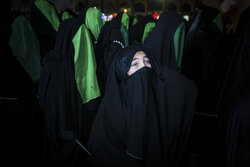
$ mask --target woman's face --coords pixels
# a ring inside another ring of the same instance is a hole
[[[131,64],[129,71],[127,73],[129,76],[136,72],[138,70],[144,67],[147,67],[151,68],[151,65],[149,60],[145,53],[142,51],[138,51],[134,56],[132,61]]]

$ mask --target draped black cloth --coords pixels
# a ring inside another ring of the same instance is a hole
[[[147,15],[145,16],[139,20],[136,24],[129,29],[129,43],[131,44],[135,41],[140,42],[141,44],[142,40],[142,39],[145,27],[147,23],[152,22],[156,22],[156,21],[151,15]]]
[[[219,73],[221,68],[225,62],[224,55],[221,49],[223,45],[222,33],[220,31],[217,25],[212,21],[220,13],[217,9],[210,7],[204,7],[201,12],[197,16],[190,29],[185,42],[185,46],[183,59],[182,64],[183,68],[182,70],[182,74],[191,79],[194,80],[198,87],[199,92],[197,100],[197,112],[209,114],[214,114],[215,107],[218,95],[219,90],[219,86],[223,74]]]
[[[50,51],[46,57],[43,71],[40,79],[39,94],[39,102],[45,114],[45,151],[44,166],[71,166],[69,167],[86,165],[86,158],[89,153],[84,151],[84,146],[86,146],[88,139],[90,127],[95,116],[95,112],[88,110],[87,106],[84,104],[77,87],[75,78],[74,57],[74,52],[75,52],[72,40],[75,35],[82,24],[73,18],[63,21],[60,25],[56,40],[56,46],[54,50]]]
[[[172,11],[167,11],[169,12],[163,12],[160,16],[159,20],[156,22],[156,26],[155,27],[150,34],[145,44],[145,47],[154,55],[157,62],[161,65],[166,66],[173,69],[178,69],[177,66],[176,58],[175,54],[174,43],[173,37],[175,32],[178,27],[183,21],[183,19],[181,15],[176,12]]]
[[[66,12],[71,16],[75,18],[77,18],[77,14],[75,12],[68,8],[66,8],[66,9],[62,11],[62,12],[58,14],[61,19],[62,19],[63,14],[65,12]],[[64,20],[62,20],[62,21],[63,21]]]
[[[118,51],[111,65],[108,78],[104,97],[102,101],[91,130],[88,146],[91,152],[90,160],[93,166],[181,166],[184,161],[184,155],[186,155],[187,143],[191,126],[193,112],[194,110],[197,90],[192,82],[169,68],[157,66],[147,50],[141,46],[135,46],[126,47]],[[144,51],[150,59],[153,69],[145,67],[140,69],[133,74],[129,76],[127,74],[134,56],[137,51]]]
[[[88,31],[90,35],[92,41],[92,45],[95,53],[95,58],[97,66],[97,76],[99,87],[100,87],[101,95],[103,95],[104,87],[105,87],[105,83],[103,82],[107,81],[103,79],[103,71],[103,65],[101,61],[102,60],[103,60],[100,56],[103,54],[101,53],[100,52],[98,46],[99,44],[95,39],[93,34],[92,34],[91,30],[88,29]],[[87,108],[90,110],[94,111],[98,110],[98,108],[100,104],[101,97],[96,99],[95,99],[87,103]],[[86,9],[81,10],[76,18],[79,23],[84,24],[85,24],[86,17],[86,13],[89,8],[84,8]],[[93,21],[95,21],[94,19]]]
[[[102,96],[104,92],[106,85],[108,73],[111,63],[117,51],[123,47],[124,43],[124,41],[120,30],[121,24],[122,13],[118,13],[116,17],[112,20],[108,22],[105,23],[100,32],[98,39],[98,43],[95,48],[95,52],[97,65],[97,72],[98,80]]]
[[[51,23],[50,23],[39,9],[35,4],[36,3],[32,3],[31,8],[31,23],[35,31],[40,43],[40,50],[41,56],[42,58],[46,56],[50,50],[54,49],[55,45],[56,37],[56,30],[52,27]],[[46,1],[47,2],[51,4],[56,9],[53,3]],[[59,19],[59,15],[58,13],[58,17]]]
[[[223,108],[230,103],[231,104],[233,104],[238,97],[249,94],[249,69],[249,38],[250,30],[249,32],[250,23],[247,17],[250,15],[249,8],[243,12],[239,20],[234,39],[233,43],[233,47],[230,53],[231,61],[228,67],[227,74],[225,78],[221,92],[219,101],[218,102],[217,111],[220,115],[220,111],[223,111]]]
[[[249,159],[250,155],[250,149],[249,142],[250,138],[249,134],[250,128],[249,121],[250,123],[250,118],[249,114],[250,108],[249,104],[250,104],[249,98],[250,94],[250,63],[249,59],[250,53],[250,23],[249,19],[250,13],[250,8],[248,7],[241,15],[238,23],[233,43],[233,47],[234,46],[230,52],[232,57],[231,62],[228,67],[228,72],[225,79],[222,89],[220,93],[220,97],[218,101],[217,108],[216,112],[218,113],[219,117],[216,131],[214,135],[215,144],[213,149],[215,157],[215,163],[221,165],[232,167],[244,167],[250,165]]]
[[[120,49],[121,47],[122,46],[118,43],[113,42],[116,41],[118,41],[122,43],[124,46],[124,41],[122,35],[120,31],[121,23],[121,21],[123,13],[118,13],[116,17],[112,20],[108,22],[106,22],[104,26],[103,26],[99,35],[98,42],[99,45],[103,52],[104,52],[101,57],[105,58],[104,59],[105,67],[108,69],[110,66],[118,47],[117,47],[118,45]]]
[[[89,8],[84,8],[86,9],[81,10],[78,15],[77,18],[77,20],[83,24],[85,24],[86,17],[86,13],[88,9]],[[95,40],[93,35],[91,31],[89,31],[89,32],[91,36],[91,40],[92,39],[94,45]],[[94,47],[95,49],[95,44]]]
[[[226,149],[227,149],[226,156],[226,166],[229,167],[246,167],[250,165],[250,141],[249,143],[250,137],[250,97],[249,95],[241,98],[237,104],[232,108],[229,114],[227,128],[227,135],[226,144],[227,142]]]
[[[204,6],[196,17],[188,32],[187,37],[185,43],[185,47],[183,55],[182,68],[182,74],[195,82],[198,88],[198,93],[196,107],[196,113],[194,117],[191,135],[191,144],[192,152],[199,153],[200,155],[200,163],[204,162],[206,164],[199,164],[202,166],[206,165],[207,161],[209,152],[208,151],[211,146],[211,138],[209,138],[211,134],[215,129],[215,126],[217,119],[215,111],[215,107],[219,93],[221,78],[222,80],[221,68],[225,63],[224,59],[225,54],[221,51],[223,44],[222,33],[217,25],[213,21],[220,13],[217,9],[210,7]]]
[[[9,45],[9,41],[12,29],[11,28],[11,24],[15,17],[11,11],[10,1],[1,1],[1,8],[5,9],[0,11],[2,17],[0,20],[1,24],[0,31],[1,48],[3,53],[0,57],[0,103],[2,130],[2,140],[1,144],[2,160],[2,164],[9,166],[15,166],[19,165],[24,166],[40,166],[43,144],[43,114],[39,106],[35,92],[35,88],[29,75],[14,56]]]

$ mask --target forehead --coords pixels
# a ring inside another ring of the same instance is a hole
[[[145,52],[141,51],[140,51],[136,52],[136,54],[134,56],[134,58],[142,58],[146,56]]]

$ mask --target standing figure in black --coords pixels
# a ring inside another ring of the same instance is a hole
[[[140,45],[134,45],[119,49],[111,64],[107,81],[105,93],[94,122],[92,126],[88,143],[88,147],[90,150],[90,160],[93,166],[119,166],[123,167],[134,166],[158,166],[156,167],[170,166],[174,167],[186,165],[185,158],[187,154],[187,147],[194,109],[197,91],[194,83],[175,71],[169,68],[160,66],[154,60],[154,55],[151,55],[145,48]]]

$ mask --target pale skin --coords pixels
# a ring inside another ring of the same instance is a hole
[[[151,67],[151,65],[149,60],[145,53],[146,52],[140,51],[138,51],[134,56],[132,61],[131,64],[129,71],[127,73],[129,76],[136,72],[138,70],[144,67],[152,68]]]

